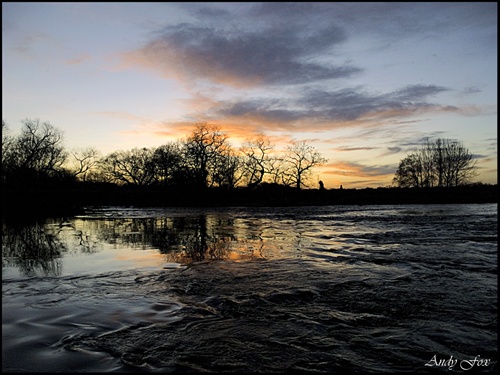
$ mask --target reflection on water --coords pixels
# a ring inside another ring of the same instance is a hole
[[[178,263],[186,265],[195,262],[226,259],[239,260],[262,258],[263,254],[265,232],[259,223],[252,220],[245,220],[235,223],[236,219],[223,214],[207,213],[194,213],[186,215],[174,211],[169,214],[157,209],[146,214],[154,217],[129,217],[130,210],[117,208],[113,211],[95,212],[73,218],[62,218],[48,219],[43,223],[28,224],[20,223],[15,225],[3,223],[2,246],[3,264],[4,272],[13,273],[16,267],[23,276],[61,276],[66,268],[72,269],[72,263],[81,263],[84,256],[94,255],[95,260],[101,252],[101,259],[107,253],[120,251],[113,256],[133,260],[142,259],[142,266],[158,266],[163,263]],[[144,260],[149,251],[150,264]],[[97,265],[96,270],[110,270]],[[137,268],[135,262],[128,267]],[[141,211],[134,214],[145,214]],[[288,233],[280,233],[286,237]]]
[[[3,223],[2,230],[2,267],[18,267],[21,273],[27,276],[32,276],[38,273],[45,275],[59,275],[61,267],[60,263],[62,254],[67,251],[66,245],[60,242],[56,236],[46,231],[44,227],[40,224],[30,225],[7,226]]]
[[[240,260],[309,257],[327,260],[338,257],[348,257],[356,254],[357,259],[366,255],[372,257],[401,247],[421,243],[448,240],[456,242],[496,239],[496,232],[485,237],[481,227],[467,227],[462,218],[464,209],[459,206],[432,206],[417,206],[391,206],[380,208],[353,207],[253,208],[199,209],[136,209],[115,207],[88,211],[85,215],[69,218],[50,218],[41,223],[2,223],[2,261],[4,276],[12,276],[17,273],[26,276],[61,276],[80,269],[84,272],[101,272],[145,267],[160,268],[169,263],[186,265],[196,262],[215,260]],[[438,225],[444,218],[447,225]],[[475,230],[479,230],[475,239]]]
[[[409,205],[405,206],[365,206],[197,209],[137,209],[118,207],[88,210],[85,215],[27,223],[2,222],[2,279],[3,370],[18,372],[42,371],[129,372],[263,372],[450,373],[449,367],[425,366],[432,358],[468,360],[478,355],[491,361],[485,366],[475,366],[474,372],[494,372],[497,368],[497,205]],[[470,373],[456,365],[453,372]]]

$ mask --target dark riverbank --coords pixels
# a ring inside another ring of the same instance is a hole
[[[330,205],[374,205],[397,204],[459,204],[482,203],[498,203],[498,186],[481,184],[448,188],[403,188],[327,189],[323,190],[307,189],[298,191],[292,188],[278,185],[266,185],[252,189],[246,188],[228,189],[182,190],[123,186],[90,184],[74,187],[34,189],[23,188],[2,190],[2,217],[18,213],[40,214],[49,213],[69,214],[80,210],[84,207],[93,206],[180,207],[192,207],[267,206],[274,207],[281,206]]]

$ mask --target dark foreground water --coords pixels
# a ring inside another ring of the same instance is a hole
[[[27,223],[7,221],[2,224],[2,372],[220,372],[433,373],[498,372],[497,204],[461,205],[342,206],[275,208],[170,209],[136,209],[117,207],[87,211],[85,215]]]

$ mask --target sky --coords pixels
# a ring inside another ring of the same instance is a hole
[[[255,3],[245,2],[92,2],[86,3],[2,2],[2,117],[11,135],[19,134],[24,119],[39,119],[61,130],[67,150],[94,148],[103,154],[145,147],[155,147],[186,138],[194,129],[195,124],[205,122],[218,125],[235,149],[259,134],[266,135],[278,153],[292,142],[308,142],[328,161],[313,171],[311,188],[321,179],[326,188],[371,188],[391,186],[399,162],[426,141],[439,138],[461,141],[474,157],[478,174],[474,181],[491,184],[497,184],[497,2],[404,2],[400,3],[278,2]]]

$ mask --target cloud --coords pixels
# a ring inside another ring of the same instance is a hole
[[[87,53],[84,53],[72,59],[66,61],[66,64],[71,65],[78,65],[83,63],[92,59],[91,55]]]
[[[245,30],[239,27],[226,28],[210,26],[199,26],[183,23],[178,25],[166,27],[157,37],[150,41],[142,48],[124,55],[125,59],[154,66],[168,77],[192,80],[206,80],[220,84],[231,85],[236,87],[262,85],[284,85],[299,84],[350,77],[362,70],[348,63],[335,64],[318,58],[334,47],[346,41],[347,37],[342,29],[332,24],[317,28],[305,30],[295,25],[286,24],[266,26],[257,30]]]
[[[402,153],[401,152],[404,150],[400,147],[394,146],[396,147],[388,147],[386,152],[382,155],[384,156],[389,155]]]
[[[41,60],[48,61],[49,57],[60,49],[56,40],[46,33],[40,32],[42,33],[34,33],[20,36],[15,38],[15,45],[11,46],[10,50],[28,60],[39,62]]]
[[[495,153],[496,153],[498,146],[498,142],[497,138],[489,138],[485,140],[485,141],[487,145],[486,149],[489,150],[495,151]]]
[[[430,107],[437,107],[437,105],[428,102],[426,98],[448,90],[447,88],[434,85],[409,85],[400,89],[384,94],[372,94],[364,92],[360,89],[354,88],[348,88],[335,91],[312,90],[301,100],[301,104],[306,107],[313,108],[325,118],[343,120],[354,120],[372,113],[394,112],[415,112],[421,109],[427,109]]]
[[[332,91],[305,89],[297,94],[296,98],[253,99],[232,101],[225,102],[212,109],[212,117],[237,117],[258,120],[264,123],[270,123],[291,130],[306,122],[309,126],[325,129],[343,125],[352,125],[352,121],[358,121],[359,126],[364,121],[372,122],[378,119],[402,117],[425,111],[455,111],[455,107],[443,106],[427,101],[429,97],[448,90],[444,87],[433,85],[410,85],[386,94],[373,94],[367,93],[358,88],[349,88]]]
[[[335,149],[334,151],[338,152],[355,151],[364,151],[376,149],[376,147],[352,147],[346,146],[344,147],[340,147]]]
[[[305,90],[299,91],[292,98],[261,98],[237,99],[229,101],[215,99],[199,94],[192,99],[185,100],[186,106],[191,102],[197,106],[180,121],[165,121],[159,130],[160,133],[173,131],[179,126],[184,131],[188,122],[206,121],[219,124],[235,138],[242,138],[261,133],[273,133],[277,131],[285,131],[290,135],[303,132],[306,126],[308,132],[320,132],[348,127],[364,128],[363,132],[357,135],[358,139],[369,139],[380,137],[391,130],[388,129],[396,125],[401,133],[401,125],[407,123],[412,125],[413,121],[398,121],[397,117],[407,117],[413,114],[420,114],[425,111],[448,111],[448,107],[442,107],[428,102],[428,97],[446,90],[441,87],[429,85],[427,86],[410,86],[384,94],[370,94],[358,89],[345,89],[334,92]],[[411,146],[404,139],[398,147]],[[421,142],[413,139],[409,143]],[[167,126],[170,130],[165,130]]]
[[[411,74],[402,78],[398,87],[377,93],[360,84],[365,75],[370,85],[370,60],[356,60],[357,50],[376,49],[392,43],[409,43],[431,37],[441,38],[457,28],[455,23],[442,20],[439,14],[444,11],[463,13],[448,5],[387,3],[354,4],[342,3],[242,3],[229,7],[215,3],[198,5],[178,5],[189,13],[188,22],[170,25],[154,33],[141,48],[123,54],[125,64],[147,68],[159,73],[166,78],[178,80],[194,94],[193,100],[184,99],[184,104],[197,104],[181,120],[164,122],[158,133],[185,130],[188,122],[206,121],[221,124],[233,136],[239,138],[253,134],[285,131],[290,138],[300,132],[319,132],[348,127],[357,127],[369,132],[393,131],[396,126],[401,134],[404,125],[412,125],[422,120],[422,116],[453,112],[473,115],[484,114],[484,107],[441,104],[435,99],[441,94],[454,91],[452,85],[413,83]],[[412,145],[395,143],[382,151],[384,156],[401,153]],[[481,15],[469,19],[468,27],[480,24]],[[471,94],[479,91],[478,87],[470,86],[460,93]],[[373,148],[357,147],[340,151],[369,150]],[[436,16],[428,16],[430,8],[436,10]],[[414,17],[415,12],[426,17]],[[470,5],[471,10],[481,8]],[[348,85],[353,77],[355,84]]]
[[[481,154],[471,154],[471,158],[474,159],[484,159],[488,160],[488,158],[489,156]]]
[[[466,87],[462,90],[463,94],[470,95],[470,94],[474,94],[482,92],[482,89],[476,86],[468,86],[470,87]]]
[[[351,177],[367,177],[374,178],[392,176],[394,175],[397,166],[391,165],[383,165],[379,166],[375,165],[369,166],[354,162],[346,161],[335,161],[337,162],[328,163],[323,166],[323,173],[342,176]]]

